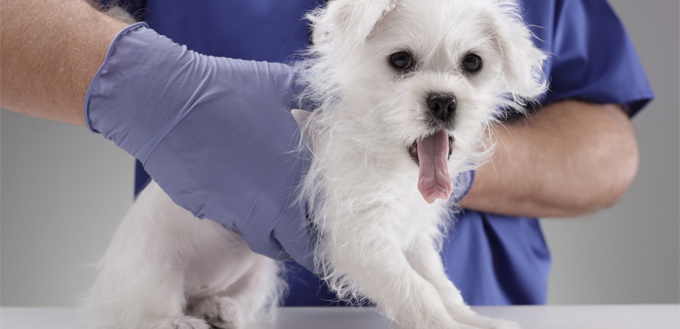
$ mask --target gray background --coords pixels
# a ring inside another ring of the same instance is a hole
[[[679,127],[679,6],[677,0],[610,0],[611,4],[627,27],[657,95],[657,99],[633,120],[641,150],[641,165],[638,177],[621,202],[612,208],[584,218],[543,220],[544,227],[554,260],[549,292],[549,304],[650,303],[679,303],[680,260]],[[95,271],[85,265],[95,263],[105,250],[115,229],[132,201],[133,160],[110,143],[82,128],[27,117],[2,110],[0,117],[0,306],[74,306],[79,296],[94,281]]]

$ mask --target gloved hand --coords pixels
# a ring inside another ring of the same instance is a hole
[[[307,225],[305,205],[295,202],[297,186],[309,165],[307,158],[296,153],[300,137],[298,126],[290,112],[303,88],[296,80],[296,72],[288,65],[211,57],[192,52],[150,29],[142,22],[124,29],[112,42],[106,60],[92,81],[85,102],[85,119],[91,131],[100,133],[140,160],[149,174],[174,201],[200,218],[208,218],[240,233],[253,251],[280,260],[294,260],[309,269],[313,268],[314,238]],[[462,197],[472,182],[470,173],[459,177],[452,198]]]
[[[308,268],[312,268],[314,240],[308,230],[304,205],[295,202],[297,185],[309,163],[294,152],[299,142],[299,129],[290,112],[302,87],[295,83],[296,74],[288,65],[210,57],[193,52],[150,29],[142,22],[122,30],[110,45],[106,60],[92,81],[85,102],[85,116],[89,129],[102,134],[141,161],[149,174],[177,204],[187,209],[200,218],[210,218],[228,229],[239,231],[253,251],[276,259],[287,260],[293,259]]]

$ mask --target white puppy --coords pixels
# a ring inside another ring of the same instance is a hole
[[[299,202],[306,202],[318,240],[315,257],[318,272],[341,299],[352,300],[370,299],[402,329],[515,328],[514,324],[478,316],[466,306],[458,290],[447,278],[438,252],[446,224],[442,219],[451,206],[448,202],[457,175],[481,162],[491,150],[484,132],[499,116],[500,107],[518,109],[546,90],[540,72],[545,55],[531,43],[531,34],[520,18],[518,6],[511,0],[336,0],[308,15],[313,26],[314,40],[309,59],[300,65],[309,84],[307,96],[321,101],[321,106],[308,116],[297,113],[305,137],[302,147],[309,147],[314,159],[301,187]],[[116,234],[101,264],[101,273],[85,303],[96,319],[93,328],[142,329],[208,329],[210,325],[226,328],[253,320],[257,314],[272,315],[285,286],[279,276],[281,264],[251,252],[240,236],[211,221],[193,221],[191,213],[176,206],[154,182],[139,197]]]

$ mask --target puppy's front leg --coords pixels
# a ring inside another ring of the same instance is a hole
[[[456,329],[469,328],[454,321],[448,314],[439,294],[433,285],[413,270],[396,242],[392,239],[379,234],[366,234],[365,230],[360,236],[365,237],[359,241],[355,232],[351,232],[347,235],[336,233],[330,236],[328,247],[330,260],[334,266],[335,274],[340,274],[351,281],[351,285],[357,288],[367,297],[374,302],[390,317],[395,320],[399,327],[410,329]],[[341,282],[340,290],[344,286]]]
[[[420,234],[409,247],[406,253],[406,256],[413,269],[420,274],[423,278],[431,283],[439,293],[442,301],[450,316],[456,321],[467,324],[476,328],[491,329],[519,329],[518,325],[514,323],[502,320],[496,320],[478,315],[465,304],[459,291],[448,278],[442,263],[441,257],[438,252],[433,238],[427,234]]]
[[[419,234],[406,251],[405,255],[412,268],[435,287],[439,293],[443,302],[449,313],[453,315],[459,312],[463,312],[470,309],[465,303],[459,291],[447,277],[441,258],[437,250],[434,239],[427,234]]]

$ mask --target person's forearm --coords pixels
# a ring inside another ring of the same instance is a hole
[[[571,101],[564,101],[549,106],[538,111],[528,118],[523,118],[495,129],[497,147],[491,161],[477,170],[475,182],[470,192],[460,203],[464,208],[501,214],[534,217],[562,217],[586,214],[614,204],[631,184],[637,171],[639,157],[635,136],[629,119],[618,105],[597,105]]]
[[[126,24],[100,13],[83,0],[3,0],[0,4],[0,107],[6,109],[42,118],[81,125],[85,125],[83,117],[83,103],[89,84],[105,57],[109,44],[115,36]]]

